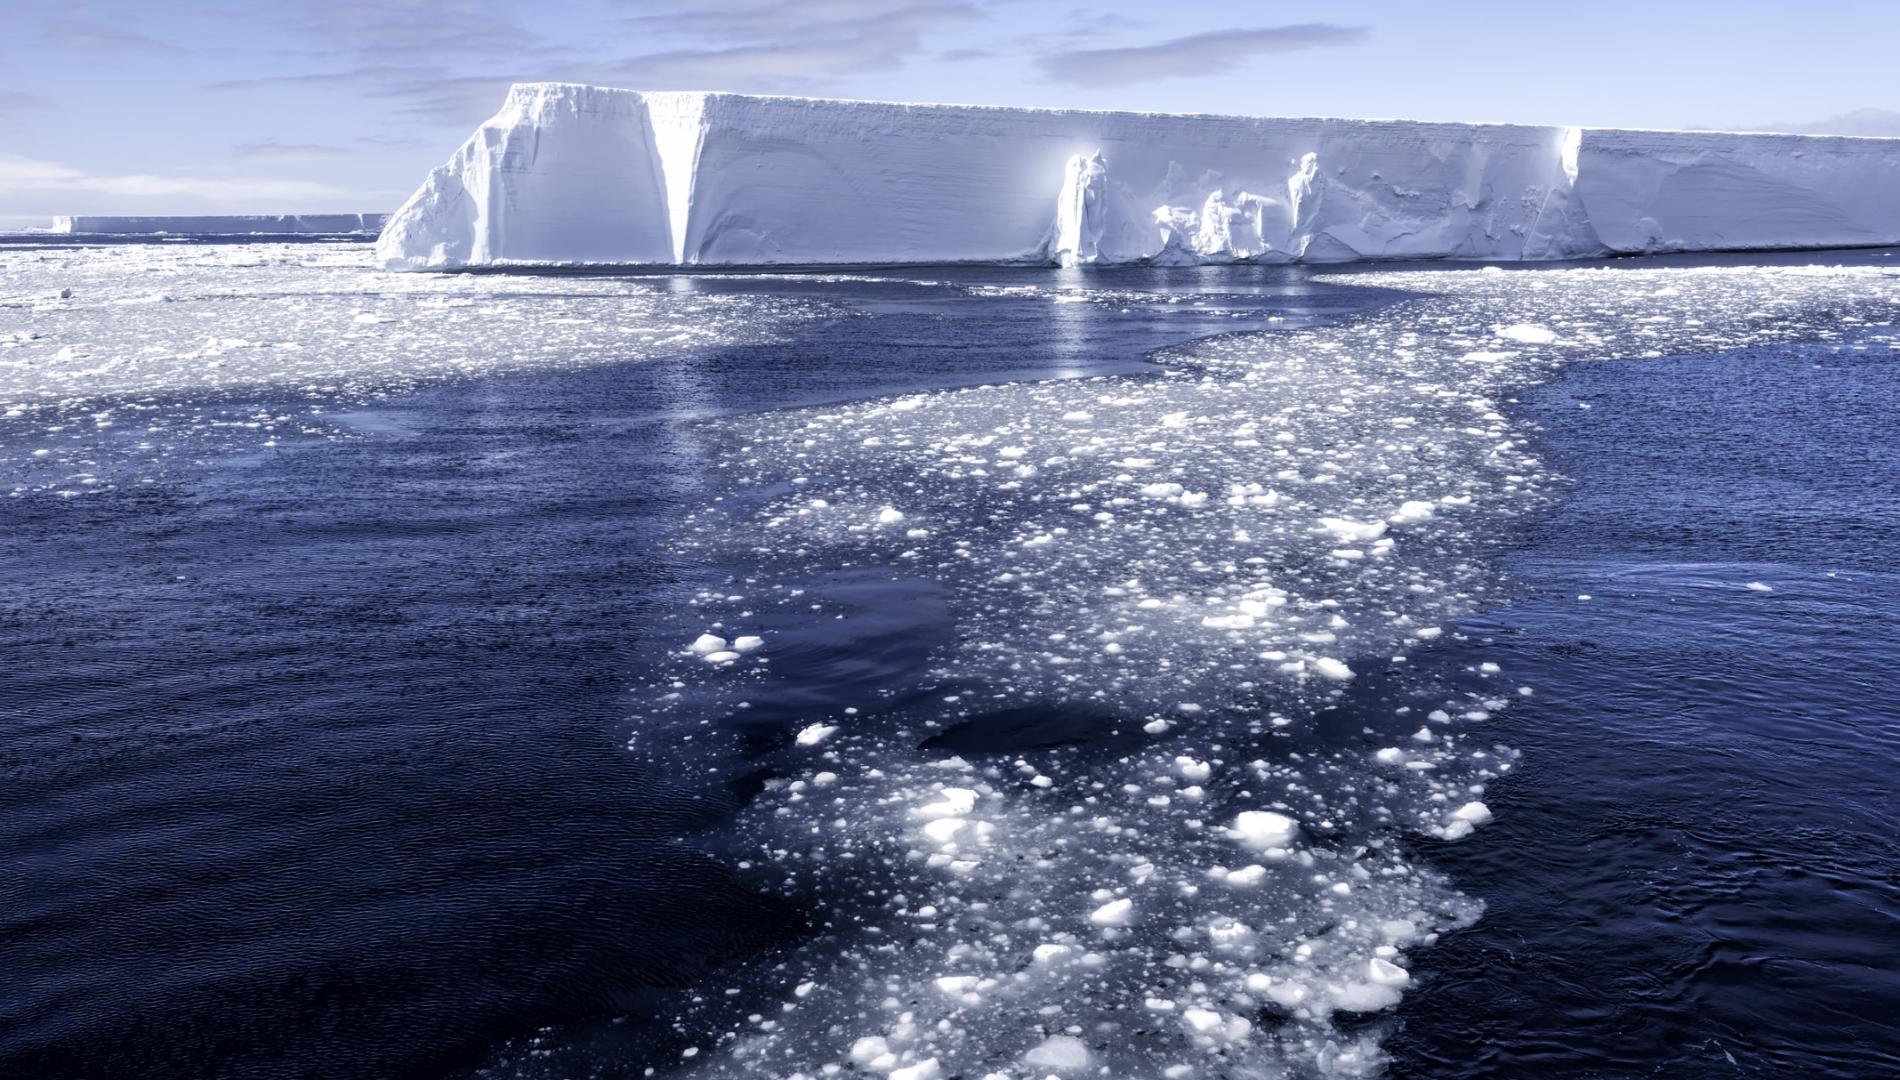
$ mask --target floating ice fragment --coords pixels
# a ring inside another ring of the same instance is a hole
[[[1224,1025],[1224,1018],[1216,1011],[1198,1008],[1189,1008],[1182,1013],[1183,1023],[1194,1033],[1204,1034],[1220,1030]]]
[[[1076,1037],[1065,1035],[1055,1035],[1048,1038],[1025,1053],[1022,1059],[1027,1065],[1059,1071],[1076,1071],[1088,1068],[1091,1060],[1087,1047]]]
[[[726,649],[728,645],[727,639],[710,633],[703,633],[691,645],[691,650],[702,655],[718,652]]]
[[[1455,818],[1469,822],[1475,826],[1486,824],[1493,820],[1493,814],[1483,802],[1477,801],[1472,801],[1465,804],[1453,814]]]
[[[1749,582],[1745,587],[1749,590],[1764,593],[1774,592],[1773,587],[1765,583],[1759,581]]]
[[[852,1061],[858,1064],[867,1066],[879,1058],[889,1053],[889,1046],[887,1040],[880,1036],[866,1036],[855,1040],[850,1049],[849,1056]]]
[[[1076,951],[1072,946],[1058,943],[1047,943],[1036,946],[1032,953],[1033,962],[1042,966],[1053,966],[1065,963],[1073,959]]]
[[[1192,783],[1198,783],[1205,782],[1211,776],[1212,768],[1207,762],[1199,761],[1187,756],[1177,756],[1174,760],[1175,767],[1180,776]]]
[[[1330,657],[1320,657],[1312,660],[1312,666],[1315,671],[1322,676],[1333,680],[1344,681],[1354,678],[1355,674],[1348,665],[1338,659]]]
[[[1109,902],[1094,910],[1089,917],[1092,924],[1104,927],[1121,927],[1129,925],[1132,919],[1132,901],[1126,897]]]
[[[1258,849],[1285,848],[1298,833],[1298,823],[1293,819],[1275,811],[1241,811],[1236,816],[1230,831],[1234,838],[1247,846]]]
[[[1251,888],[1258,885],[1264,880],[1266,872],[1264,865],[1252,864],[1246,867],[1229,871],[1224,875],[1224,879],[1227,884],[1240,888]]]
[[[969,975],[939,977],[935,981],[937,988],[943,993],[954,996],[965,994],[975,990],[979,982],[978,977]]]
[[[732,648],[737,651],[743,653],[752,651],[762,647],[764,643],[762,638],[758,636],[747,635],[736,638],[732,643]]]
[[[1372,982],[1387,986],[1403,986],[1411,981],[1410,972],[1382,958],[1374,957],[1368,962],[1368,975]]]
[[[933,1057],[912,1065],[892,1070],[889,1074],[890,1080],[937,1080],[942,1075],[938,1059]]]
[[[1476,827],[1492,820],[1492,814],[1483,802],[1473,801],[1467,803],[1454,812],[1451,819],[1440,831],[1440,835],[1447,840],[1458,840],[1470,835]]]
[[[1360,521],[1337,517],[1325,517],[1320,519],[1321,525],[1341,540],[1348,541],[1371,541],[1383,536],[1387,530],[1387,523],[1383,521]]]
[[[920,806],[914,811],[918,816],[927,818],[960,817],[968,814],[974,809],[977,793],[971,789],[956,787],[943,787],[939,793],[939,801]]]
[[[877,516],[877,522],[882,525],[896,524],[906,519],[904,513],[892,507],[883,507]]]
[[[1548,344],[1557,340],[1557,334],[1552,330],[1541,325],[1526,323],[1518,323],[1499,328],[1495,332],[1497,337],[1526,344]]]
[[[837,730],[837,726],[818,723],[806,726],[798,732],[795,738],[796,744],[800,746],[815,746],[830,737]]]

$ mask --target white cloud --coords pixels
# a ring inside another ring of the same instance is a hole
[[[1199,33],[1139,46],[1066,50],[1045,55],[1038,60],[1046,75],[1056,81],[1084,87],[1117,86],[1177,77],[1195,77],[1232,71],[1243,62],[1259,56],[1357,44],[1366,40],[1369,32],[1363,27],[1313,23],[1271,27],[1237,28]]]
[[[686,40],[682,47],[623,58],[616,66],[617,79],[652,88],[714,88],[810,91],[823,88],[842,75],[901,70],[915,57],[929,51],[928,39],[940,30],[984,18],[984,10],[965,0],[914,0],[895,4],[885,0],[699,0],[689,8],[674,8],[629,19],[625,25],[646,37],[657,34]]]
[[[5,199],[10,212],[33,214],[84,213],[110,211],[161,213],[186,212],[308,212],[324,210],[378,209],[391,200],[387,194],[356,192],[316,181],[276,178],[167,176],[143,173],[99,175],[62,163],[0,153],[0,197]]]
[[[233,151],[236,157],[242,161],[276,165],[295,164],[350,158],[356,154],[352,149],[316,144],[286,144],[273,141],[239,144]]]

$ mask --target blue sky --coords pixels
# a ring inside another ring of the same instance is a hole
[[[1257,114],[1398,117],[1657,127],[1772,127],[1900,136],[1900,80],[1892,72],[1900,3],[1883,2],[1490,2],[1103,2],[1023,0],[436,0],[164,0],[46,4],[0,0],[0,217],[79,212],[180,213],[391,209],[498,104],[510,81],[577,80],[650,89],[722,89],[907,100]]]

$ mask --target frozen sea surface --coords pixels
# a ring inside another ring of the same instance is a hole
[[[1828,763],[1847,753],[1893,762],[1892,720],[1866,720],[1887,686],[1839,639],[1890,640],[1893,605],[1825,574],[1873,583],[1896,522],[1876,440],[1900,350],[1900,276],[1888,258],[1669,261],[1529,270],[869,271],[814,275],[400,277],[368,272],[360,246],[300,245],[0,248],[0,452],[12,724],[2,844],[38,870],[9,888],[0,951],[35,978],[1,997],[0,1059],[50,1076],[96,1073],[608,1075],[1205,1076],[1620,1074],[1645,1062],[1716,1076],[1723,1061],[1850,1070],[1893,1062],[1861,1003],[1895,999],[1878,977],[1777,1035],[1762,1004],[1828,981],[1733,983],[1685,960],[1673,995],[1633,993],[1627,981],[1670,912],[1624,921],[1551,916],[1617,898],[1618,872],[1696,890],[1704,878],[1643,846],[1566,835],[1677,797],[1671,829],[1724,828],[1710,858],[1800,859],[1748,844],[1784,821],[1864,839],[1893,820],[1891,796]],[[1819,702],[1813,770],[1862,792],[1852,811],[1791,809],[1796,786],[1736,808],[1703,728],[1644,735],[1683,671],[1698,672],[1731,756],[1768,774],[1780,754],[1738,732],[1773,706]],[[1759,687],[1670,649],[1741,619],[1791,673]],[[1807,902],[1794,885],[1700,927],[1705,939],[1753,916],[1790,964],[1849,969],[1876,953],[1777,933],[1773,908]],[[1831,913],[1827,941],[1890,937],[1895,898],[1876,857],[1838,843],[1866,918]],[[1576,652],[1577,610],[1631,641],[1628,662],[1596,674]],[[1819,403],[1835,417],[1765,476],[1741,466]],[[1812,578],[1839,634],[1797,626]],[[1618,570],[1645,543],[1695,571]],[[1487,906],[1510,913],[1522,948],[1500,961]],[[1719,550],[1760,532],[1773,557]]]

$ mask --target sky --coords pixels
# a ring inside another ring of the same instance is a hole
[[[1268,115],[1305,115],[1900,135],[1900,78],[1892,73],[1900,10],[1895,0],[1506,2],[1189,0],[1080,4],[1068,0],[423,0],[0,0],[0,218],[77,213],[239,213],[392,210],[498,106],[510,82],[564,80],[648,89],[708,89],[914,101]]]

